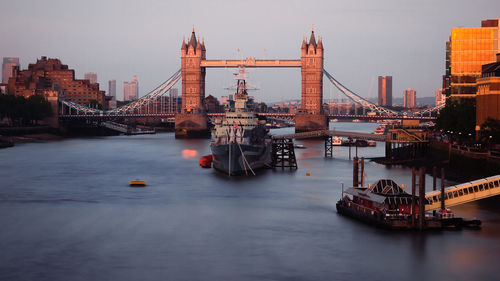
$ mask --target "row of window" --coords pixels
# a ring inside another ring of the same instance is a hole
[[[481,191],[487,190],[500,187],[500,180],[496,180],[488,183],[481,184],[467,187],[463,187],[457,190],[449,191],[448,190],[445,194],[445,200],[459,197],[461,196],[470,194],[475,193]],[[441,195],[439,194],[429,198],[430,203],[432,204],[432,202],[437,202],[441,201]]]

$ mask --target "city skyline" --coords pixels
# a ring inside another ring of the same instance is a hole
[[[141,77],[141,97],[153,89],[181,67],[179,49],[183,37],[188,37],[193,24],[199,36],[205,39],[208,59],[224,59],[245,57],[295,59],[300,57],[301,38],[309,33],[314,23],[316,33],[323,37],[325,48],[325,68],[352,90],[367,98],[374,97],[377,91],[370,91],[372,78],[388,73],[394,77],[393,91],[399,96],[410,86],[418,91],[422,97],[432,96],[441,86],[441,78],[444,73],[445,43],[453,27],[478,25],[482,19],[497,18],[500,4],[490,1],[480,1],[473,3],[465,1],[427,1],[416,3],[405,1],[388,1],[382,8],[378,3],[364,2],[355,3],[339,2],[326,4],[319,1],[304,5],[297,1],[271,3],[256,1],[250,5],[233,2],[230,9],[227,4],[223,13],[219,8],[225,1],[210,3],[191,1],[167,4],[153,1],[148,5],[119,5],[112,1],[100,4],[94,0],[83,3],[17,1],[3,4],[0,15],[6,24],[0,26],[0,37],[4,38],[0,53],[1,57],[19,57],[22,69],[43,55],[59,58],[75,70],[77,78],[83,78],[84,73],[94,71],[99,73],[99,84],[104,85],[108,80],[127,81],[132,73]],[[300,72],[295,69],[276,70],[260,69],[250,74],[250,81],[259,84],[261,89],[255,94],[257,99],[267,102],[279,101],[283,95],[287,99],[300,98]],[[206,93],[219,97],[230,94],[222,89],[233,83],[231,74],[224,70],[208,70]],[[259,20],[239,20],[241,10],[251,13],[264,13]],[[33,22],[40,22],[47,28],[42,36],[36,27]],[[329,96],[331,86],[325,83],[324,96]],[[278,12],[282,20],[278,23],[272,19]],[[136,19],[128,20],[131,13],[137,13]],[[43,44],[28,44],[34,40],[41,40]],[[227,21],[238,23],[228,26]],[[60,16],[62,10],[69,11]],[[19,20],[27,24],[18,24]]]

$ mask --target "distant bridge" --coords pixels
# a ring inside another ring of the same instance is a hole
[[[101,120],[106,120],[118,118],[175,118],[175,113],[100,113],[95,114],[93,113],[80,113],[78,114],[60,114],[59,117],[62,120],[80,119]],[[336,114],[334,115],[328,115],[329,120],[337,119],[340,120],[352,120],[356,119],[363,120],[409,120],[432,121],[437,117],[408,115],[396,115],[398,116],[390,115],[346,115]],[[294,120],[296,114],[286,113],[257,113],[257,115],[264,116],[271,118],[274,118],[290,120]],[[225,116],[225,113],[208,113],[208,118],[221,117]]]

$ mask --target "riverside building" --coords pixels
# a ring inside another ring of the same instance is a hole
[[[87,79],[75,79],[75,71],[62,63],[59,59],[42,56],[35,64],[29,64],[28,69],[24,70],[20,70],[19,66],[14,67],[12,75],[7,84],[7,94],[21,95],[27,97],[37,94],[48,95],[52,96],[56,95],[60,99],[68,99],[81,104],[89,104],[91,100],[95,100],[106,109],[107,105],[105,101],[105,92],[100,90],[98,83],[92,84]]]
[[[496,62],[482,66],[482,73],[481,77],[477,79],[476,109],[476,132],[480,131],[480,126],[485,122],[488,117],[496,120],[500,120],[500,52],[496,56]]]
[[[477,92],[476,85],[476,79],[481,77],[482,65],[495,62],[495,55],[500,52],[500,35],[499,31],[500,23],[500,19],[491,19],[481,21],[481,27],[468,27],[452,28],[450,38],[447,43],[446,60],[446,78],[445,76],[446,95],[456,99],[465,99],[474,100]]]

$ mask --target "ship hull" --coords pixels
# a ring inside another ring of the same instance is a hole
[[[212,145],[211,149],[213,157],[213,167],[218,170],[227,174],[234,175],[251,174],[250,168],[254,170],[271,166],[271,140],[269,139],[260,144],[251,145],[234,143],[228,144]]]

